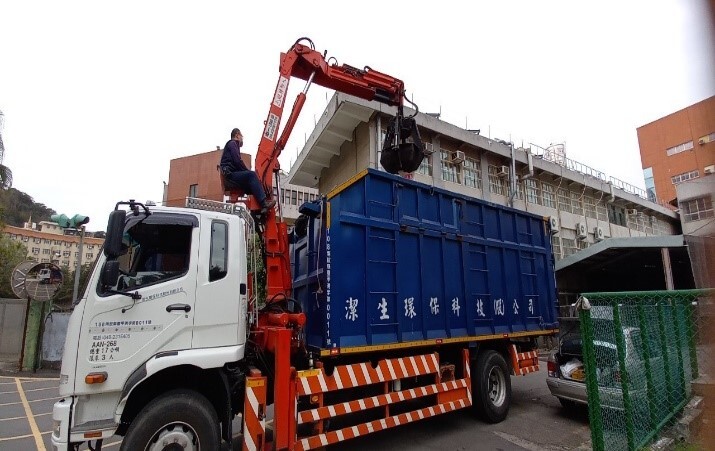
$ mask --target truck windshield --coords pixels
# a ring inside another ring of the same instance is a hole
[[[169,224],[137,222],[128,226],[124,233],[123,242],[124,253],[118,259],[120,266],[120,276],[116,286],[108,288],[120,291],[132,290],[139,287],[150,285],[183,275],[187,272],[189,266],[192,226],[174,223]]]

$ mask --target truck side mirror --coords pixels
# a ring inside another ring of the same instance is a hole
[[[108,287],[112,287],[116,285],[118,280],[119,274],[119,260],[107,260],[104,265],[101,276],[101,282],[103,286]]]
[[[107,231],[104,246],[104,254],[109,259],[115,259],[121,255],[122,249],[122,244],[126,214],[125,210],[115,210],[110,213],[108,221]]]

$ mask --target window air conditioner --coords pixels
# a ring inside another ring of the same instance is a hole
[[[601,227],[595,227],[594,230],[594,237],[595,241],[601,241],[605,239],[605,233],[603,228]]]
[[[586,225],[585,223],[577,223],[576,225],[576,229],[577,237],[580,239],[586,239],[588,235]]]
[[[503,166],[500,166],[498,172],[497,171],[497,176],[502,177],[508,177],[510,172],[509,169],[509,167],[505,165],[501,165]]]
[[[707,174],[715,174],[715,165],[710,165],[704,168],[704,173]]]
[[[630,215],[636,215],[638,214],[638,210],[636,209],[627,209],[627,214]]]
[[[549,221],[551,232],[551,234],[557,234],[559,231],[559,222],[558,217],[552,216],[549,217]]]
[[[431,143],[424,143],[424,154],[427,156],[433,154],[435,151],[434,145]]]
[[[701,138],[698,140],[698,144],[700,145],[704,145],[707,142],[709,142],[705,139],[707,138]]]
[[[457,164],[462,164],[465,160],[465,155],[463,151],[454,151],[456,152],[452,152],[450,163]]]

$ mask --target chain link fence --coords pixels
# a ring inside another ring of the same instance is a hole
[[[578,302],[583,349],[593,450],[637,450],[654,440],[665,426],[672,422],[691,398],[699,385],[712,384],[711,376],[715,367],[715,343],[711,331],[713,327],[715,290],[694,290],[604,293],[584,293]]]

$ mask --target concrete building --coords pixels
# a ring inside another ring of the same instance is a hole
[[[653,199],[660,199],[669,202],[676,198],[676,186],[681,183],[715,173],[715,96],[709,98],[640,127],[637,130],[645,181],[649,196]]]
[[[491,139],[420,113],[416,117],[422,138],[429,154],[413,177],[417,181],[549,217],[556,229],[552,242],[557,261],[608,237],[619,238],[670,235],[679,233],[678,215],[671,208],[649,201],[645,191],[567,158],[559,149],[534,147],[527,149],[515,148],[502,141]],[[381,169],[379,162],[382,143],[390,116],[395,114],[395,108],[338,93],[334,95],[291,169],[288,181],[293,184],[315,187],[322,193],[327,193],[367,167]]]
[[[679,209],[682,229],[692,262],[693,274],[696,287],[701,288],[715,287],[715,212],[713,205],[715,194],[715,175],[709,175],[676,185],[677,202]]]
[[[221,156],[222,150],[218,147],[217,150],[190,156],[173,159],[170,163],[169,181],[165,190],[164,205],[184,207],[187,197],[193,197],[218,201],[227,201],[222,189],[217,166]],[[278,197],[278,187],[274,186],[274,196],[280,199],[281,214],[288,223],[292,223],[299,216],[298,209],[305,201],[314,200],[319,193],[316,189],[291,184],[286,181],[286,174],[281,174],[279,183],[281,192]],[[251,155],[242,153],[242,158],[247,167],[252,168]]]
[[[52,263],[74,269],[79,255],[79,236],[74,229],[64,229],[52,222],[42,221],[38,224],[26,223],[24,227],[5,226],[3,232],[12,240],[22,242],[26,247],[28,252],[27,259],[43,263]],[[82,263],[92,263],[99,256],[104,240],[100,238],[96,238],[84,235]]]

